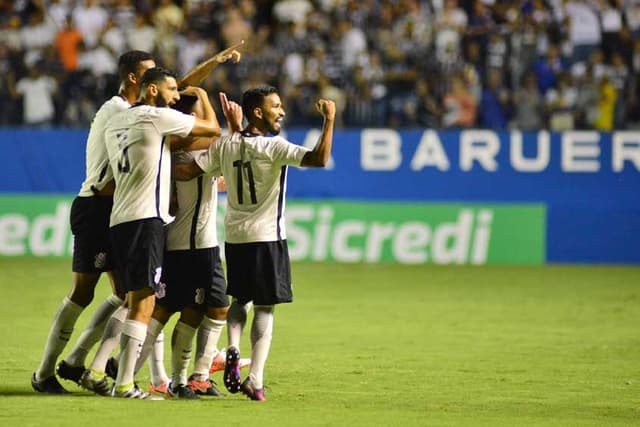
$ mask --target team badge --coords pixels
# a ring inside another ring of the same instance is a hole
[[[196,288],[195,303],[200,305],[204,304],[205,298],[205,292],[203,288],[198,288],[197,290]]]
[[[105,252],[101,252],[97,254],[96,254],[94,258],[94,267],[97,269],[101,269],[105,267],[107,259],[107,255]]]
[[[153,288],[156,298],[161,299],[165,297],[166,295],[166,286],[167,285],[162,282],[158,282],[154,284],[152,288]]]

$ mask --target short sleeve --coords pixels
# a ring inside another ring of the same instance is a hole
[[[195,116],[185,114],[169,108],[157,108],[159,116],[156,125],[162,135],[176,135],[182,137],[188,136],[195,124]]]
[[[275,137],[267,139],[265,150],[270,159],[275,163],[297,166],[299,166],[305,154],[311,150],[306,147],[294,144],[281,137]]]
[[[194,159],[196,164],[202,169],[205,174],[215,176],[221,176],[222,174],[220,159],[217,149],[217,143],[213,142],[209,147],[208,150],[204,150],[196,154]]]

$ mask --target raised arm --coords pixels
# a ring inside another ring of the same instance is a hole
[[[239,104],[228,100],[226,94],[220,91],[219,96],[222,110],[225,117],[227,121],[229,132],[240,132],[242,129],[242,109]]]
[[[199,85],[204,80],[214,67],[229,60],[237,64],[241,58],[241,53],[237,50],[244,45],[244,39],[241,42],[219,52],[210,58],[202,62],[189,71],[178,81],[178,87],[195,86]]]
[[[170,138],[171,150],[183,149],[195,141],[194,137],[217,138],[221,136],[221,131],[220,126],[205,89],[190,86],[182,91],[180,95],[196,96],[202,108],[202,118],[195,114],[195,123],[187,138]]]
[[[321,99],[316,103],[316,107],[324,118],[322,133],[318,142],[312,151],[306,153],[301,162],[301,166],[306,167],[324,167],[329,161],[331,152],[334,126],[336,109],[334,101]]]

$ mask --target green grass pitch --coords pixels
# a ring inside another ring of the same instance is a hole
[[[70,261],[0,257],[0,426],[181,426],[186,425],[273,426],[640,426],[640,268],[604,266],[478,267],[316,264],[298,263],[293,266],[295,303],[277,307],[273,343],[265,374],[267,402],[252,402],[240,395],[197,401],[127,401],[94,396],[64,381],[73,394],[65,396],[44,396],[33,392],[28,379],[39,362],[48,328],[57,306],[70,287]],[[99,286],[94,304],[108,294],[106,279]],[[81,316],[71,343],[89,318],[91,308]],[[141,384],[149,384],[146,367],[137,378]],[[249,345],[243,342],[243,355],[248,356]],[[220,373],[213,377],[222,385]]]

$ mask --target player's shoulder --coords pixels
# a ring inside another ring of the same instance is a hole
[[[243,132],[244,133],[240,133],[240,137],[246,142],[253,145],[265,147],[270,145],[284,143],[288,143],[288,141],[282,137],[278,135],[261,135],[251,134]]]
[[[91,126],[92,128],[99,127],[103,127],[115,116],[122,112],[127,110],[130,106],[130,104],[120,96],[114,96],[108,100],[103,103],[96,113],[92,122]]]
[[[113,97],[104,102],[97,112],[97,115],[102,114],[109,114],[111,115],[125,110],[129,108],[130,104],[126,100],[120,96],[113,96]]]

